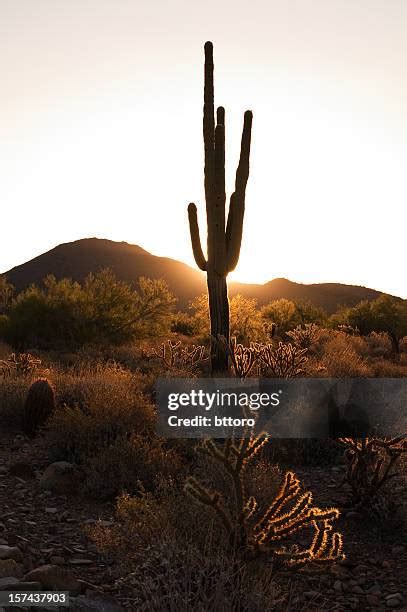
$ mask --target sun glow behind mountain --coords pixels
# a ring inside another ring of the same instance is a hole
[[[167,5],[157,2],[73,2],[62,5],[43,0],[39,12],[24,0],[18,5],[8,0],[1,4],[0,58],[2,73],[8,75],[2,85],[0,199],[6,213],[0,248],[1,272],[58,244],[88,235],[138,243],[149,251],[193,264],[185,209],[189,201],[197,202],[201,229],[206,227],[203,187],[202,102],[203,90],[203,42],[210,37],[215,45],[215,99],[226,108],[228,195],[233,187],[244,109],[254,111],[251,169],[247,192],[244,234],[239,266],[231,278],[260,283],[279,276],[302,282],[336,281],[370,286],[406,297],[407,289],[401,270],[404,252],[401,217],[407,197],[407,44],[403,36],[407,22],[407,5],[397,2],[392,5],[392,16],[386,3],[377,0],[346,9],[342,2],[298,2],[292,10],[277,2],[256,1],[251,6],[249,23],[244,2],[211,2],[199,8],[178,0]]]

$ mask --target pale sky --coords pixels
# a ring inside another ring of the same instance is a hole
[[[200,225],[204,228],[202,113],[203,93],[203,45],[206,40],[214,41],[215,67],[215,103],[226,107],[227,171],[230,195],[237,163],[244,109],[254,112],[251,169],[247,192],[245,225],[240,261],[232,279],[262,283],[278,276],[301,282],[338,282],[361,284],[407,298],[406,251],[407,152],[407,1],[399,0],[204,0],[0,0],[0,273],[64,242],[94,236],[138,244],[154,254],[172,257],[193,265],[187,220],[187,202],[198,203]]]

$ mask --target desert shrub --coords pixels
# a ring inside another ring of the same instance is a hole
[[[103,448],[99,451],[95,449],[95,453],[88,463],[88,473],[86,481],[86,488],[91,495],[104,499],[113,497],[122,492],[135,493],[142,487],[144,491],[151,491],[154,487],[157,476],[169,477],[178,474],[181,469],[181,461],[176,452],[165,448],[161,440],[135,434],[128,437],[118,437],[110,446]]]
[[[401,378],[407,376],[407,362],[402,361],[404,360],[394,362],[390,360],[380,358],[371,361],[370,367],[372,371],[372,375],[375,377],[392,378]]]
[[[302,349],[308,349],[318,341],[321,332],[319,327],[313,323],[306,323],[304,327],[298,326],[292,330],[287,332],[287,336],[292,340],[295,345]]]
[[[319,327],[326,325],[328,321],[328,316],[324,309],[311,303],[309,300],[303,300],[299,299],[293,301],[295,306],[296,312],[296,317],[300,326],[304,326],[312,324],[316,325]]]
[[[139,566],[129,575],[117,582],[119,587],[131,585],[132,599],[138,610],[146,612],[182,612],[214,610],[238,610],[256,612],[267,610],[274,610],[283,605],[284,597],[271,572],[265,567],[258,567],[254,570],[240,560],[221,552],[201,554],[191,541],[190,546],[181,548],[178,542],[169,540],[160,540],[151,546],[143,565]]]
[[[260,341],[265,339],[264,324],[260,311],[257,307],[256,299],[246,298],[241,295],[236,295],[231,298],[229,302],[230,306],[230,334],[235,337],[239,343],[248,344],[252,341]],[[194,332],[199,341],[210,336],[210,329],[208,297],[205,293],[191,302],[190,307],[193,313],[193,326]]]
[[[261,308],[261,315],[265,322],[273,322],[277,327],[277,332],[281,337],[288,331],[295,328],[299,323],[295,303],[282,297],[281,299],[275,300]]]
[[[320,347],[321,355],[319,358],[313,360],[309,365],[308,372],[312,375],[328,376],[341,378],[352,377],[364,377],[371,376],[372,372],[367,361],[360,356],[352,345],[355,339],[352,337],[340,332],[330,332],[328,336]]]
[[[171,313],[175,300],[164,281],[139,278],[137,287],[116,279],[111,271],[105,270],[95,274],[91,274],[80,284],[69,279],[56,280],[52,275],[43,280],[44,288],[32,286],[17,297],[10,308],[8,321],[3,332],[4,338],[14,346],[20,347],[29,346],[48,348],[78,347],[85,344],[119,344],[135,337],[152,336],[169,331]]]
[[[196,328],[195,322],[192,316],[187,313],[182,312],[178,312],[172,317],[171,328],[171,332],[179,334],[186,336],[194,336]]]
[[[389,335],[383,332],[372,332],[364,338],[365,341],[368,347],[368,352],[369,356],[373,358],[378,357],[389,359],[392,354],[392,347]]]
[[[372,509],[372,501],[380,497],[393,478],[397,475],[396,466],[403,452],[407,451],[407,438],[400,437],[391,439],[365,438],[358,440],[350,438],[340,438],[339,442],[345,446],[344,456],[347,463],[346,482],[350,486],[351,494],[350,503],[357,508]]]
[[[129,404],[132,394],[139,395],[144,392],[149,380],[138,371],[132,372],[113,361],[103,362],[94,362],[82,359],[73,366],[66,368],[53,368],[52,379],[55,385],[58,405],[72,407],[77,406],[84,408],[89,405],[102,405],[104,396],[111,404],[117,397],[117,403]]]
[[[373,331],[386,333],[390,339],[393,352],[397,357],[400,351],[400,342],[407,332],[407,301],[384,294],[371,302],[363,301],[352,308],[345,309],[342,313],[343,322],[357,328],[362,335],[368,335]]]
[[[114,525],[106,527],[99,523],[87,530],[101,552],[114,560],[118,579],[116,585],[137,602],[137,610],[181,610],[254,610],[272,609],[279,598],[278,589],[271,579],[272,575],[267,565],[253,567],[239,560],[227,551],[223,531],[216,529],[211,513],[203,513],[197,522],[196,507],[173,479],[161,479],[154,493],[141,491],[137,497],[123,495],[118,498]]]
[[[73,460],[82,463],[95,453],[95,449],[107,448],[117,439],[135,433],[151,433],[155,423],[155,413],[152,405],[140,390],[140,377],[116,368],[112,369],[102,367],[95,372],[91,370],[88,374],[82,370],[79,376],[63,374],[55,376],[56,382],[58,409],[49,424],[47,435],[47,443],[51,457],[55,459]]]

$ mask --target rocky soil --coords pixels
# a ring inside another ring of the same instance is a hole
[[[114,570],[86,537],[83,527],[94,521],[112,521],[114,512],[113,504],[96,502],[82,495],[80,473],[69,473],[61,488],[50,486],[49,469],[44,478],[49,462],[38,444],[22,437],[0,435],[0,590],[69,590],[72,595],[71,612],[85,611],[118,612],[125,609],[133,610],[130,598],[117,591],[114,581]],[[394,498],[399,501],[397,512],[381,526],[354,511],[343,511],[339,526],[345,537],[346,560],[331,567],[313,568],[303,572],[277,574],[276,579],[285,595],[281,610],[334,610],[339,611],[356,610],[376,612],[393,609],[407,612],[407,502],[405,481],[395,480],[393,484]],[[303,481],[314,493],[315,499],[320,507],[345,504],[345,494],[339,484],[343,476],[343,466],[324,469],[311,468],[296,471]],[[62,474],[57,469],[56,482]]]

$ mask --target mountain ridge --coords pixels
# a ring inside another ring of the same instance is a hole
[[[85,238],[61,244],[46,252],[22,264],[11,269],[3,274],[16,288],[19,292],[33,283],[40,284],[45,276],[52,274],[58,279],[66,277],[80,282],[90,273],[106,268],[111,268],[118,278],[129,282],[134,281],[141,276],[164,279],[178,299],[180,309],[185,308],[189,301],[206,291],[206,279],[203,273],[175,259],[153,255],[138,245],[97,238]],[[364,299],[373,300],[384,292],[362,286],[337,283],[315,283],[311,284],[299,283],[283,278],[277,278],[262,284],[234,282],[229,282],[229,294],[233,296],[239,293],[247,297],[257,298],[259,306],[279,298],[307,300],[331,313],[336,311],[338,307],[343,305],[352,306]]]

